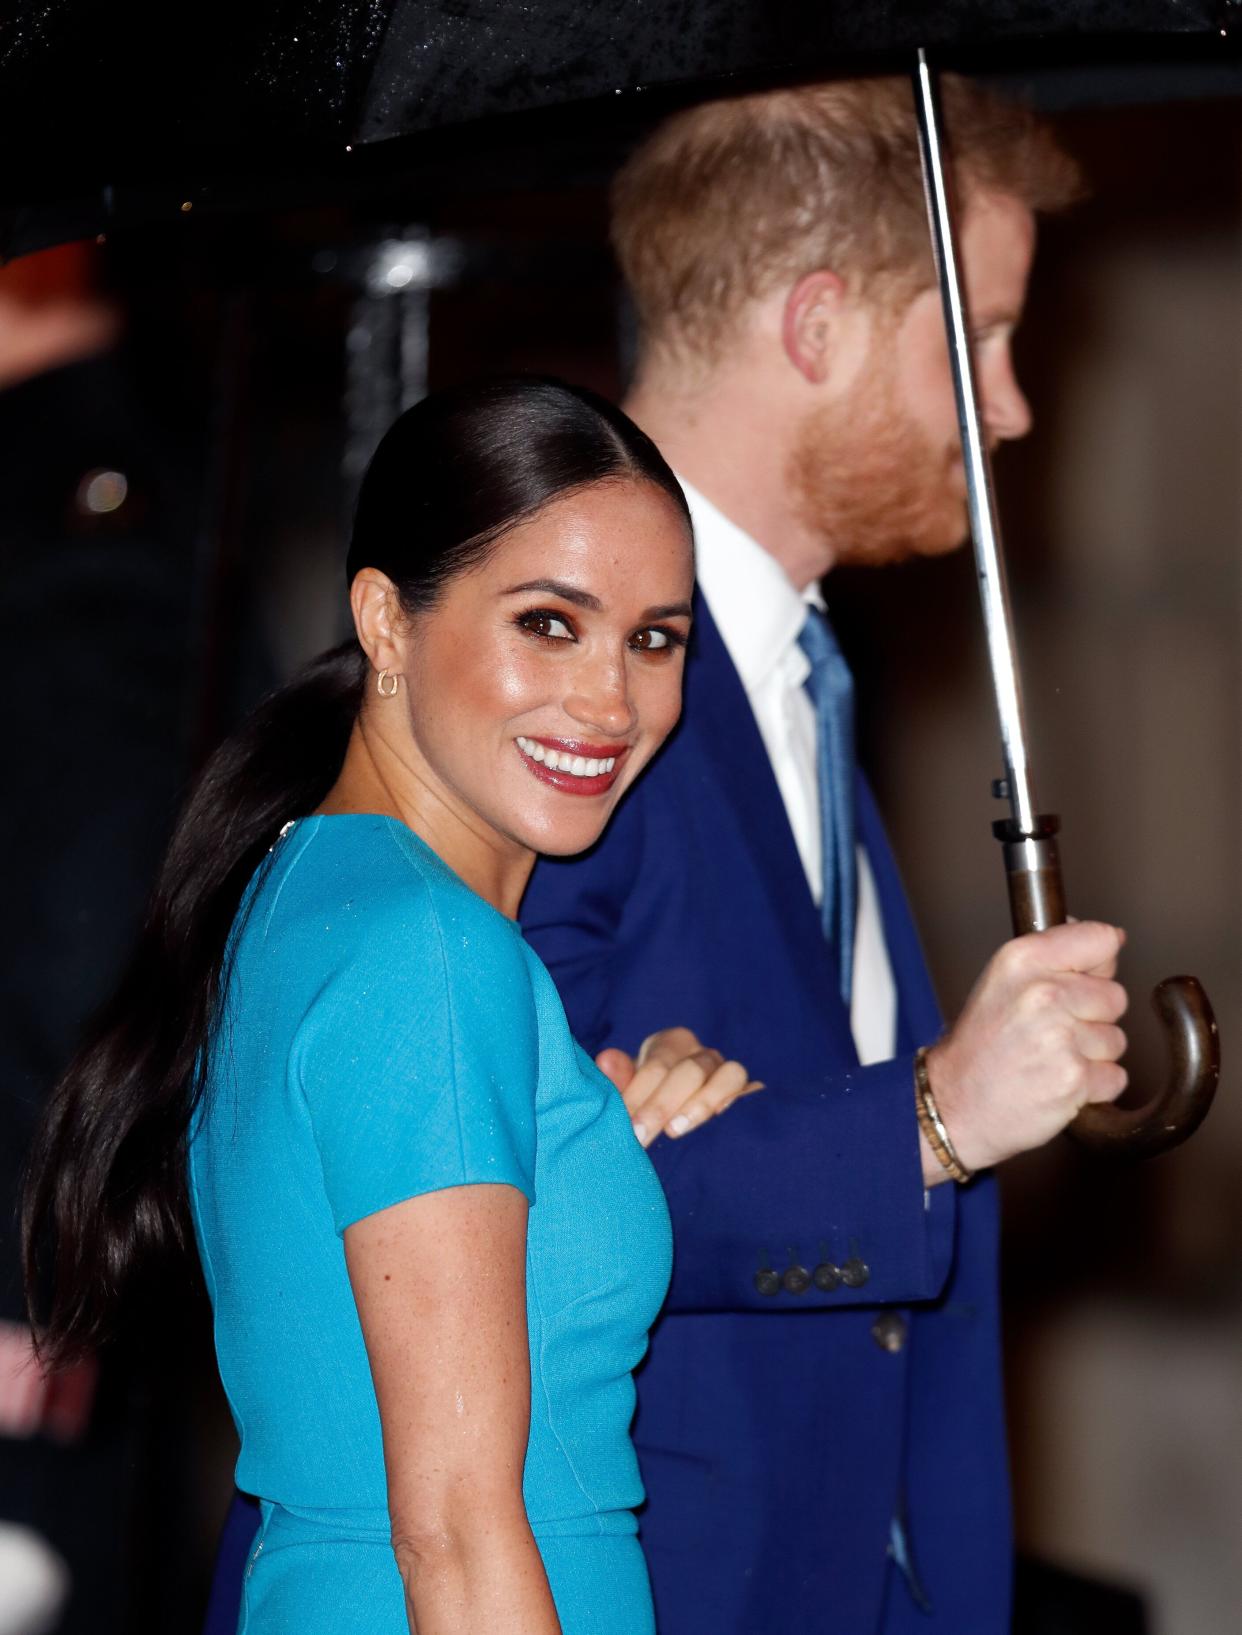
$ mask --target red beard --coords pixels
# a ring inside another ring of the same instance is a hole
[[[808,415],[786,471],[802,522],[831,547],[834,564],[884,565],[916,556],[935,556],[954,551],[969,535],[959,446],[938,450],[904,410],[889,378],[871,379],[841,401]]]

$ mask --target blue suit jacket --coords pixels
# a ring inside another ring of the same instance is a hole
[[[575,1035],[593,1052],[610,1043],[633,1049],[656,1028],[685,1023],[768,1085],[680,1142],[662,1138],[650,1149],[672,1208],[676,1254],[671,1291],[640,1377],[635,1433],[649,1501],[640,1524],[663,1635],[858,1635],[902,1629],[1000,1635],[1009,1619],[1010,1529],[998,1330],[996,1195],[991,1178],[923,1193],[913,1089],[913,1051],[939,1034],[941,1021],[899,879],[868,789],[859,778],[860,830],[876,880],[898,995],[898,1054],[892,1062],[860,1068],[836,971],[751,707],[705,604],[699,597],[682,722],[665,750],[625,799],[603,839],[586,857],[538,864],[522,910],[523,928],[557,980]],[[862,1287],[761,1294],[755,1274],[856,1258],[868,1268]],[[900,1508],[930,1614],[919,1610],[886,1556],[891,1520]]]

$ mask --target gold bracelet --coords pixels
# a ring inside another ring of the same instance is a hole
[[[973,1179],[973,1173],[960,1160],[938,1109],[930,1084],[926,1063],[928,1047],[922,1047],[916,1052],[914,1060],[916,1099],[916,1110],[919,1126],[938,1161],[956,1183],[965,1184]]]

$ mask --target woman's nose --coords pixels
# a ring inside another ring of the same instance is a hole
[[[567,713],[582,726],[592,728],[611,736],[622,736],[631,731],[636,723],[636,715],[629,692],[625,662],[609,661],[585,665],[574,678],[574,685],[564,702]]]

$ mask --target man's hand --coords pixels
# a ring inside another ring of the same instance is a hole
[[[751,1080],[741,1063],[726,1060],[719,1051],[705,1048],[689,1028],[673,1027],[648,1036],[635,1059],[619,1048],[604,1049],[595,1061],[621,1092],[639,1140],[646,1147],[663,1131],[675,1139],[731,1106],[739,1097],[764,1088],[763,1084]]]
[[[1116,1100],[1128,1081],[1118,1060],[1126,1048],[1126,1035],[1117,1024],[1128,1004],[1124,988],[1113,979],[1125,932],[1100,922],[1079,922],[1020,937],[1004,945],[987,965],[952,1030],[926,1054],[929,1079],[942,1117],[962,1163],[971,1170],[985,1169],[1021,1152],[1038,1147],[1060,1132],[1086,1103]],[[928,1148],[924,1153],[924,1176],[930,1185],[945,1179],[945,1172]]]

